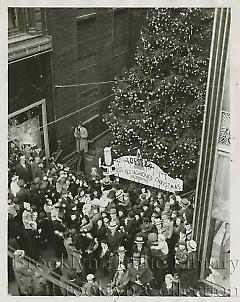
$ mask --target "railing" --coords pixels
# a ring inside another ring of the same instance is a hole
[[[63,276],[58,275],[58,274],[51,269],[32,259],[25,255],[22,259],[27,263],[27,267],[32,270],[33,273],[37,273],[41,275],[46,281],[48,281],[56,286],[56,287],[61,289],[61,291],[62,295],[67,296],[72,295],[76,296],[80,296],[83,295],[82,288],[80,287],[68,280]],[[8,246],[8,256],[12,258],[14,258],[14,253],[15,249],[10,246]],[[50,289],[49,291],[49,287],[46,287],[47,294],[49,295]],[[53,296],[55,292],[53,290],[52,294]]]

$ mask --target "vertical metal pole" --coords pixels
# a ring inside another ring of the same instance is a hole
[[[44,141],[45,153],[47,160],[47,165],[48,163],[48,158],[50,157],[49,144],[48,132],[47,121],[46,104],[45,100],[44,98],[42,105],[42,115],[43,129]]]

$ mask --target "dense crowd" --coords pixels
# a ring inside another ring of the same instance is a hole
[[[182,198],[176,193],[165,192],[153,188],[141,186],[132,182],[120,180],[113,176],[102,176],[98,169],[93,167],[87,178],[83,172],[73,172],[70,168],[55,162],[53,158],[48,159],[44,158],[41,150],[27,147],[23,150],[19,150],[13,143],[9,149],[9,183],[8,206],[8,235],[9,245],[15,250],[13,264],[9,260],[9,280],[16,278],[21,295],[47,295],[44,291],[44,280],[38,273],[34,273],[24,266],[21,261],[25,255],[37,261],[42,249],[53,248],[59,266],[59,259],[66,258],[70,267],[68,274],[68,279],[81,289],[83,295],[98,295],[102,294],[101,280],[95,278],[97,274],[108,280],[105,295],[149,295],[157,290],[159,295],[170,296],[183,294],[183,290],[196,287],[198,277],[198,263],[196,254],[197,244],[192,238],[193,204],[186,198]],[[56,266],[58,273],[62,274],[60,267]]]

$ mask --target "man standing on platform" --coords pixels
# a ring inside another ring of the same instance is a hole
[[[81,120],[75,128],[74,132],[74,136],[76,139],[76,152],[79,153],[87,153],[88,151],[88,132],[86,128],[82,126],[84,125],[82,123]]]
[[[84,154],[88,152],[88,132],[86,128],[84,127],[83,126],[81,121],[80,121],[74,130],[74,136],[76,139],[76,152],[80,154],[81,159],[80,160],[80,164],[79,169],[84,172],[85,172],[85,165],[84,158]]]

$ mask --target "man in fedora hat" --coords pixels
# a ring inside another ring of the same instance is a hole
[[[146,262],[148,259],[148,251],[147,246],[146,248],[143,238],[144,237],[138,236],[137,235],[134,241],[133,247],[132,251],[134,255],[134,253],[139,253],[141,257],[145,257]]]
[[[110,223],[112,222],[117,224],[118,228],[120,225],[120,221],[117,215],[117,211],[116,208],[110,208],[109,213],[110,219]]]
[[[134,296],[138,296],[144,294],[145,294],[145,290],[147,286],[151,281],[153,279],[153,275],[150,269],[145,263],[141,265],[141,257],[139,253],[133,253],[132,260],[132,261],[128,266],[127,271],[128,269],[129,279],[130,283],[132,292],[131,294]]]
[[[113,221],[109,223],[109,227],[107,231],[107,242],[110,254],[112,254],[110,253],[116,254],[119,247],[120,246],[122,245],[123,238],[123,234],[117,230],[118,226],[116,222],[114,221]]]
[[[109,262],[109,267],[110,279],[114,279],[113,278],[117,271],[117,267],[118,269],[119,265],[123,265],[126,267],[127,267],[129,260],[126,255],[126,251],[124,246],[120,245],[118,249],[116,254],[112,254],[110,257]]]

